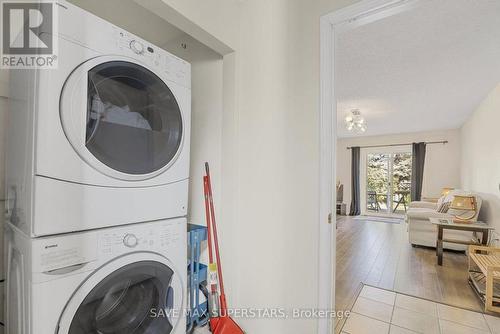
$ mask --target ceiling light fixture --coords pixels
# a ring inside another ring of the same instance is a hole
[[[348,131],[353,132],[362,133],[366,132],[367,128],[366,121],[364,117],[360,113],[359,109],[352,109],[350,113],[345,117],[345,125]]]

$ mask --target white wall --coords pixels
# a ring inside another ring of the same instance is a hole
[[[163,45],[163,48],[176,55],[190,62],[192,66],[192,101],[190,175],[189,204],[188,219],[192,224],[205,225],[205,211],[202,179],[205,174],[204,162],[208,161],[210,165],[216,212],[216,217],[220,218],[221,206],[221,167],[222,133],[223,87],[223,65],[222,56],[205,46],[188,35],[183,35]],[[202,255],[206,262],[207,255],[204,251]],[[181,44],[186,45],[184,49]]]
[[[438,141],[447,140],[450,142],[446,145],[440,144],[427,145],[422,195],[428,197],[438,197],[443,187],[449,187],[458,188],[460,185],[460,130],[444,130],[439,131],[412,133],[382,136],[360,137],[338,139],[337,143],[338,147],[337,156],[337,180],[344,184],[344,201],[349,208],[351,200],[351,151],[346,148],[352,146],[381,145],[399,143],[408,143],[426,141]],[[361,149],[361,154],[366,153],[366,150]]]
[[[8,86],[8,70],[0,70],[0,210],[3,210],[5,199],[5,135],[8,122],[8,107],[9,103],[8,98],[9,93]],[[4,228],[3,230],[4,222],[4,215],[3,212],[0,216],[0,280],[5,280],[4,263]],[[4,301],[4,285],[3,281],[0,285],[0,321],[4,324],[3,299]],[[0,327],[0,333],[3,333],[3,328]]]
[[[462,174],[461,180],[463,188],[481,193],[484,201],[481,209],[480,218],[496,227],[497,232],[500,232],[500,140],[498,128],[500,121],[500,83],[491,92],[465,123],[461,129],[462,149],[462,158],[461,162]]]
[[[175,25],[179,24],[179,15],[185,18],[196,25],[196,29],[184,27],[182,30],[190,34],[198,32],[196,30],[203,30],[224,43],[228,46],[234,49],[238,42],[239,29],[237,29],[239,25],[240,11],[240,1],[230,0],[213,0],[209,1],[197,0],[133,0],[136,2],[150,9],[156,13],[167,11],[169,16],[167,20]],[[175,11],[177,15],[172,15],[172,11]]]

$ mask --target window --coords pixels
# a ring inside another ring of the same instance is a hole
[[[368,153],[367,158],[366,189],[366,208],[368,212],[389,213],[404,213],[410,201],[411,176],[412,162],[412,154],[408,152],[401,152],[399,153]]]

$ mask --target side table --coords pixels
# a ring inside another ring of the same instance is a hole
[[[458,244],[467,245],[487,245],[489,238],[489,232],[495,228],[489,226],[482,222],[466,223],[456,223],[449,219],[430,218],[430,222],[435,225],[436,225],[437,229],[436,254],[437,256],[438,265],[442,265],[443,257],[443,242]],[[454,230],[458,230],[474,232],[480,232],[482,235],[481,242],[468,241],[452,239],[445,239],[443,235],[445,229]]]

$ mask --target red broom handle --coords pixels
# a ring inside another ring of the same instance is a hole
[[[209,166],[208,162],[205,163],[207,185],[208,191],[211,215],[211,219],[213,231],[213,235],[218,272],[219,279],[220,293],[221,294],[220,299],[221,303],[220,307],[223,314],[226,312],[226,306],[225,293],[223,281],[222,268],[219,251],[218,236],[216,224],[215,213],[210,175]]]
[[[204,195],[205,209],[207,228],[208,241],[209,263],[213,263],[213,259],[212,246],[213,248],[212,239],[212,230],[211,225],[210,210],[209,199],[208,184],[207,177],[203,175]],[[212,292],[216,292],[216,286],[212,284],[211,285],[211,290]]]

